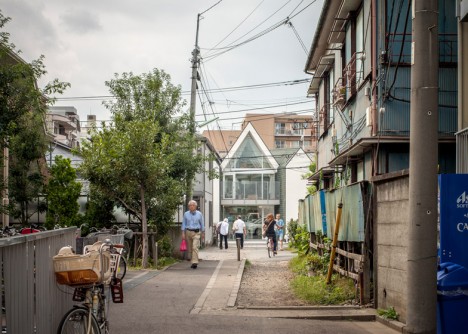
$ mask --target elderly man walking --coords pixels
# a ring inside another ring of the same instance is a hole
[[[182,230],[182,239],[185,239],[187,242],[187,246],[188,258],[191,259],[191,268],[196,269],[198,265],[198,255],[200,243],[200,239],[204,234],[205,229],[203,216],[200,211],[197,210],[197,201],[191,200],[188,204],[189,210],[184,213],[181,230]]]

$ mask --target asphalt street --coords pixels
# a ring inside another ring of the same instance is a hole
[[[256,259],[268,258],[263,242],[251,240],[246,243],[241,253],[241,261],[237,260],[236,248],[231,240],[229,250],[220,251],[217,247],[204,248],[200,253],[201,261],[197,269],[191,269],[189,262],[183,261],[160,271],[145,270],[129,271],[124,281],[124,304],[110,304],[109,318],[112,334],[126,333],[211,333],[264,333],[270,331],[281,333],[304,333],[339,334],[362,333],[396,334],[397,331],[377,321],[372,321],[376,311],[371,309],[309,308],[280,308],[238,309],[235,302],[246,258],[252,261]],[[278,257],[270,260],[275,261],[294,256],[290,251],[280,252]]]

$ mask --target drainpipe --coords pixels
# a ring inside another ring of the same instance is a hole
[[[377,119],[378,119],[377,108],[377,90],[376,81],[377,83],[376,77],[377,73],[376,69],[377,63],[377,40],[376,42],[377,25],[376,21],[377,5],[376,0],[372,0],[371,5],[371,19],[372,23],[371,36],[371,56],[372,78],[372,98],[371,107],[372,133],[371,131],[372,136],[377,136],[377,128],[378,124]]]

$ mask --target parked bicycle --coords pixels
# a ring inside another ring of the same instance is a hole
[[[113,249],[122,248],[123,245],[112,244],[110,240],[106,240],[97,242],[88,248],[88,253],[81,255],[75,255],[70,246],[64,247],[59,251],[58,255],[54,257],[54,267],[56,278],[58,283],[74,287],[73,301],[81,302],[81,305],[76,305],[64,315],[60,323],[58,330],[58,334],[94,334],[109,334],[109,322],[107,318],[108,313],[110,294],[114,303],[123,303],[123,298],[122,281],[116,275],[116,268],[112,265],[111,257]]]
[[[94,228],[91,228],[91,233],[88,234],[89,237],[93,236],[97,236],[99,240],[105,240],[111,237],[114,242],[118,240],[118,244],[123,243],[123,248],[111,249],[111,261],[115,262],[115,265],[112,266],[116,268],[116,276],[122,280],[125,276],[127,268],[128,253],[130,248],[128,243],[125,239],[128,231],[120,233],[117,228],[109,229],[111,230],[106,229],[98,230]],[[87,253],[86,252],[88,245],[83,248],[83,253]],[[115,236],[123,236],[116,239],[113,238]]]

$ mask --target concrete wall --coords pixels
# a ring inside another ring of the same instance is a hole
[[[404,171],[374,178],[374,191],[375,197],[374,206],[374,275],[376,307],[384,309],[393,306],[400,315],[399,321],[406,322],[406,311],[407,295],[406,291],[407,283],[406,267],[407,263],[407,233],[409,202],[409,178],[406,170]]]

